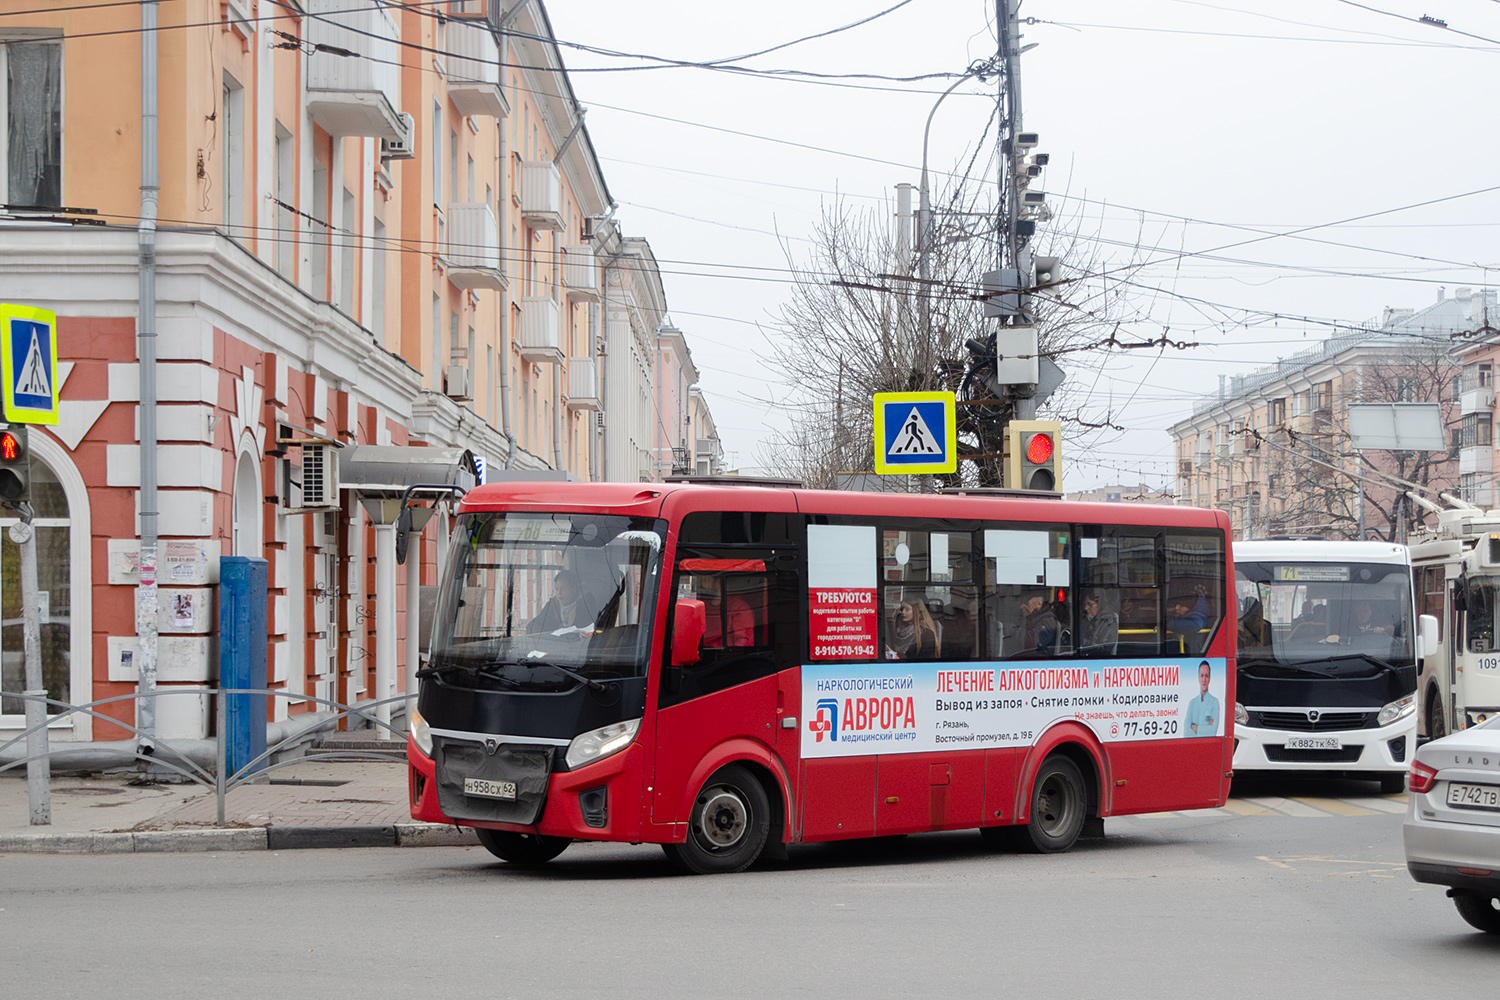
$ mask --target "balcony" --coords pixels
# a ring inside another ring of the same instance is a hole
[[[488,203],[450,203],[446,217],[446,238],[445,255],[448,266],[447,275],[450,282],[459,288],[505,290],[509,281],[503,273],[498,223]]]
[[[1482,473],[1488,474],[1492,471],[1494,448],[1487,444],[1478,446],[1460,448],[1459,457],[1459,475]]]
[[[411,145],[410,119],[403,119],[398,110],[400,87],[400,55],[397,26],[385,8],[373,4],[353,10],[345,0],[307,0],[307,44],[355,52],[356,57],[340,56],[319,48],[309,56],[307,74],[307,109],[315,123],[334,136],[373,136],[399,146]]]
[[[595,302],[599,300],[598,285],[598,269],[595,254],[591,247],[580,245],[564,246],[563,281],[570,302]]]
[[[509,115],[509,106],[501,89],[498,46],[485,21],[472,22],[456,20],[449,23],[447,30],[447,46],[448,94],[460,114],[502,119]]]
[[[522,359],[528,362],[539,364],[560,364],[564,358],[560,345],[561,315],[557,301],[545,296],[531,296],[521,298],[522,318],[519,338],[517,343]]]
[[[1464,390],[1461,395],[1461,415],[1466,415],[1472,413],[1487,413],[1493,410],[1494,398],[1493,386],[1485,385]]]
[[[1332,429],[1327,411],[1296,413],[1291,418],[1290,428],[1293,433],[1308,435],[1325,435],[1330,434]]]
[[[524,161],[521,165],[521,211],[523,219],[528,226],[535,230],[559,231],[563,230],[560,178],[557,166],[550,161]]]
[[[576,357],[569,360],[568,373],[568,396],[567,405],[570,410],[589,410],[596,411],[601,410],[597,384],[597,360],[592,357]]]

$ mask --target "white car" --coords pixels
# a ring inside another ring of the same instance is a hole
[[[1490,934],[1500,934],[1500,716],[1419,747],[1408,772],[1409,808],[1402,828],[1408,870],[1416,881],[1446,885],[1462,917],[1473,926]]]

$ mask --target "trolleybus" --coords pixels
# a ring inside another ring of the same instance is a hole
[[[1235,696],[1228,521],[1222,512],[1175,507],[1085,504],[1019,496],[867,494],[749,486],[510,483],[474,489],[459,506],[408,746],[411,811],[416,819],[474,827],[484,847],[508,862],[544,863],[576,840],[661,843],[676,866],[693,873],[740,871],[763,855],[784,856],[787,845],[974,827],[988,839],[1040,852],[1064,851],[1112,815],[1221,806],[1228,792]]]

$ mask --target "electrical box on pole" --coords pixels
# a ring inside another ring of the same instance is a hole
[[[1053,420],[1013,420],[1006,426],[1006,486],[1013,489],[1059,492],[1061,479],[1060,454],[1061,422]]]

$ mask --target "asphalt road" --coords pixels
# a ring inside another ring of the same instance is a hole
[[[1400,997],[1489,993],[1500,952],[1500,939],[1470,931],[1438,887],[1419,886],[1403,870],[1399,815],[1376,804],[1371,785],[1327,782],[1238,788],[1228,810],[1109,820],[1105,840],[1084,842],[1070,854],[1046,857],[989,852],[973,831],[794,849],[791,859],[735,876],[687,877],[672,874],[655,846],[575,845],[545,868],[528,872],[494,861],[480,848],[330,850],[208,855],[0,856],[0,977],[6,997],[447,997],[999,997]]]

